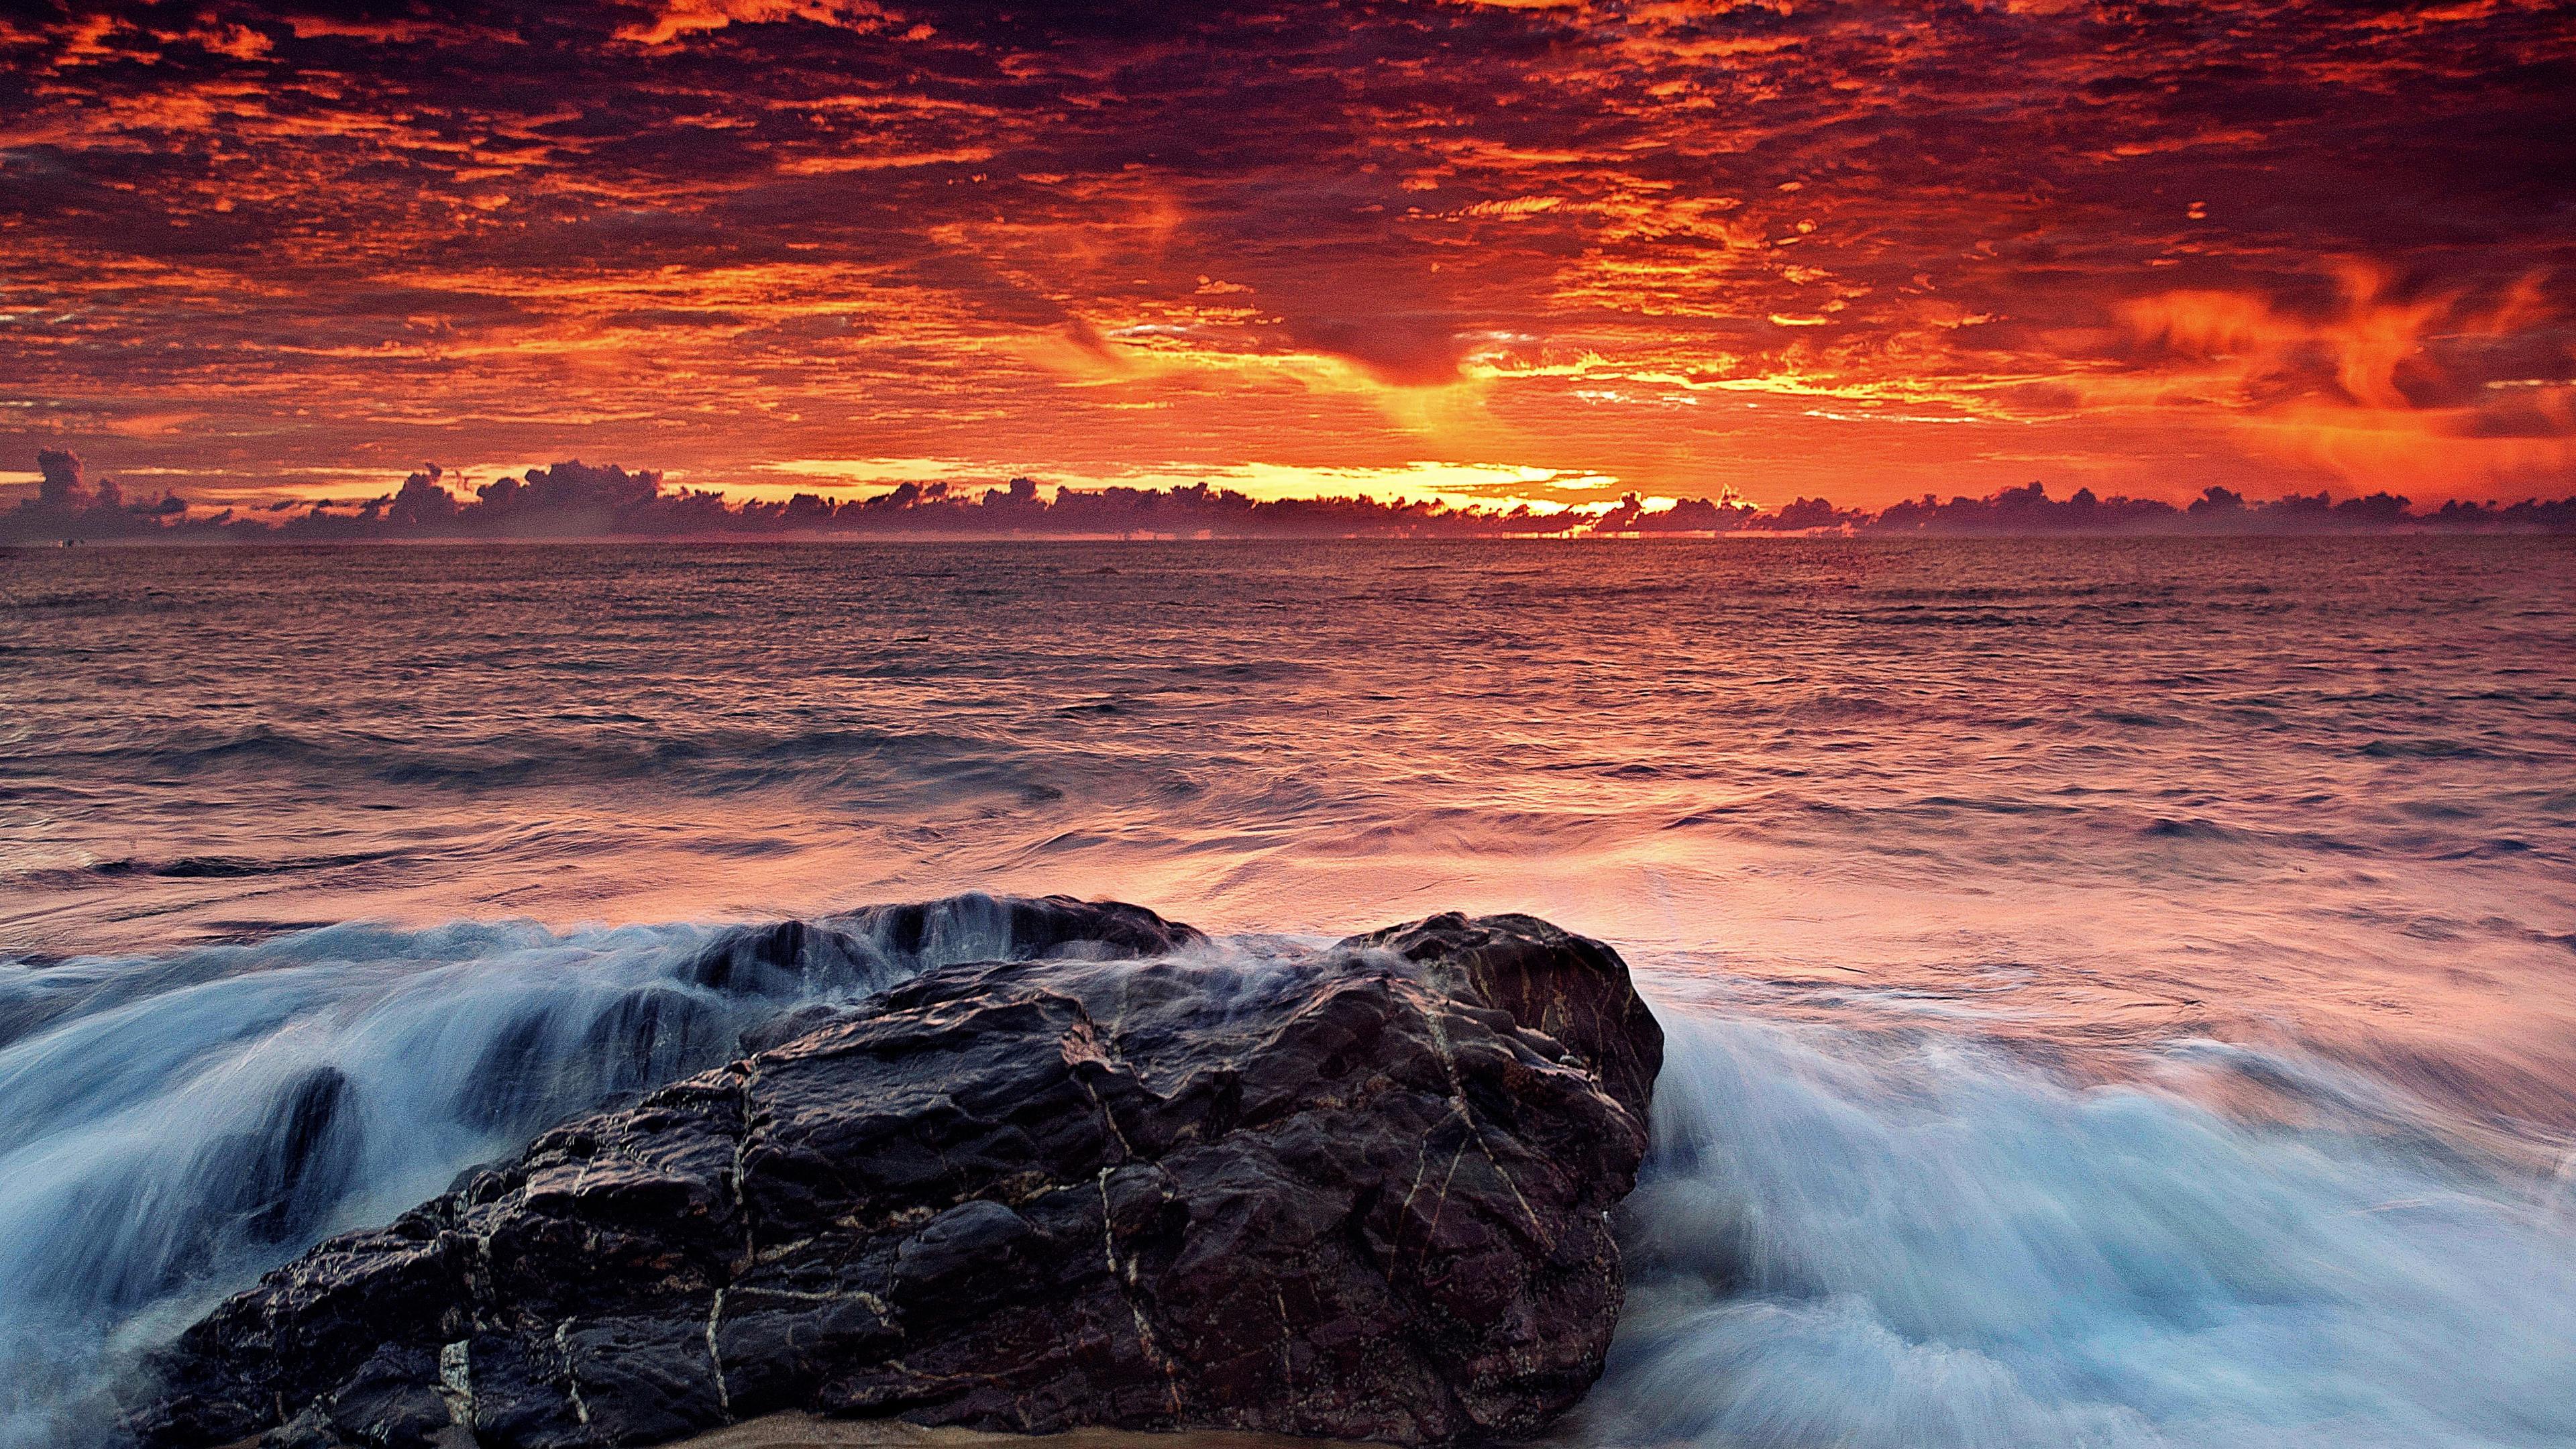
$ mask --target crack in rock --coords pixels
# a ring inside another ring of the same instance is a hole
[[[460,1340],[442,1345],[438,1358],[438,1394],[447,1407],[450,1424],[472,1433],[475,1421],[475,1399],[471,1377],[470,1340]]]

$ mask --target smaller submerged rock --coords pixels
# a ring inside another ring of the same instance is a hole
[[[1440,917],[1281,957],[1233,953],[1134,907],[1007,901],[1015,959],[939,964],[855,1007],[795,1012],[756,1033],[751,1056],[539,1137],[517,1163],[478,1174],[382,1230],[335,1238],[221,1306],[153,1364],[154,1388],[129,1421],[153,1449],[197,1449],[260,1434],[297,1447],[649,1445],[780,1410],[1015,1430],[1223,1428],[1419,1445],[1533,1434],[1598,1377],[1622,1294],[1608,1211],[1633,1185],[1662,1038],[1614,952],[1526,916]],[[916,906],[740,932],[701,959],[711,985],[833,967],[861,921],[869,938],[935,960],[938,943],[893,939],[944,918]]]

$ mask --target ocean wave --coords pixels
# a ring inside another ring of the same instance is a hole
[[[256,779],[275,779],[281,770],[317,783],[337,781],[466,793],[537,785],[604,784],[641,780],[718,792],[773,785],[830,784],[857,774],[946,786],[1019,788],[1046,757],[1022,745],[937,730],[816,729],[776,732],[715,727],[681,728],[628,716],[632,722],[578,730],[531,730],[443,744],[371,733],[302,733],[265,724],[230,730],[189,729],[145,741],[97,746],[59,745],[13,772],[48,777],[79,770],[109,770],[162,778],[237,774]]]
[[[2363,745],[2356,751],[2360,756],[2376,759],[2483,759],[2495,757],[2497,752],[2490,747],[2447,738],[2421,738],[2399,739],[2382,738]]]
[[[2237,1044],[2179,1040],[2157,1058],[2170,1080],[2084,1088],[1974,1040],[1856,1019],[1851,1029],[1750,1018],[1717,1002],[1661,1008],[1670,1038],[1648,1171],[1622,1216],[1632,1292],[1608,1372],[1572,1430],[1581,1442],[1771,1446],[2212,1445],[2541,1445],[2576,1436],[2576,1197],[2564,1177],[2486,1150],[2452,1118],[2368,1070]],[[726,1058],[749,1027],[806,1001],[857,998],[935,963],[1013,953],[1009,912],[984,896],[926,911],[847,917],[857,949],[817,954],[798,927],[663,926],[557,933],[520,921],[413,930],[347,924],[247,945],[0,969],[0,1445],[21,1449],[90,1435],[121,1364],[324,1234],[383,1220],[554,1121]],[[2293,1109],[2231,1116],[2202,1085],[2215,1073]]]
[[[1704,1017],[1668,1023],[1668,1057],[1655,1099],[1655,1156],[1625,1215],[1632,1292],[1606,1378],[1583,1409],[1579,1437],[1593,1442],[1910,1449],[1980,1446],[2542,1446],[2576,1439],[2576,1216],[2562,1180],[2489,1174],[2387,1125],[2424,1119],[2365,1076],[2270,1063],[2275,1083],[2302,1092],[2336,1124],[2293,1129],[2232,1119],[2183,1095],[2137,1086],[2081,1089],[1951,1038],[1893,1038]]]
[[[0,963],[0,1446],[33,1449],[98,1424],[120,1363],[328,1233],[384,1221],[553,1122],[730,1058],[744,1030],[800,1002],[864,997],[936,963],[1013,955],[1013,916],[1006,904],[971,894],[934,905],[835,917],[827,949],[795,927],[658,926],[554,934],[531,923],[457,924],[414,932],[356,924],[155,957],[85,958],[45,967]]]
[[[188,856],[162,861],[128,858],[95,862],[86,868],[92,874],[111,877],[139,875],[171,879],[202,879],[250,877],[342,868],[397,857],[398,851],[368,851],[338,854],[267,859],[220,855]]]

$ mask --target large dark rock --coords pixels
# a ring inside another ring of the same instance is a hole
[[[1144,911],[1035,902],[1009,960],[939,965],[854,1007],[794,1014],[757,1033],[748,1057],[539,1137],[517,1163],[478,1173],[382,1230],[335,1238],[226,1303],[161,1355],[131,1422],[146,1445],[193,1449],[267,1432],[281,1446],[622,1445],[664,1440],[786,1408],[1018,1430],[1214,1426],[1419,1445],[1529,1434],[1576,1401],[1598,1376],[1622,1295],[1609,1211],[1633,1184],[1662,1037],[1612,951],[1529,918],[1442,916],[1285,957],[1217,947]],[[848,952],[841,926],[791,924],[735,936],[700,963],[712,977],[811,970]],[[864,918],[880,944],[905,929],[900,915]]]

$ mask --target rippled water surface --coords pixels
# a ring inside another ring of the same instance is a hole
[[[322,1232],[384,1217],[546,1117],[718,1054],[744,1012],[673,975],[707,925],[974,889],[1120,896],[1216,931],[1334,935],[1446,907],[1531,910],[1618,944],[1676,1030],[1649,1179],[1634,1206],[1631,1319],[1576,1433],[1610,1443],[1800,1444],[2576,1444],[2576,550],[2563,540],[601,547],[66,551],[0,554],[0,961],[0,1176],[0,1444],[61,1438],[130,1350]]]

